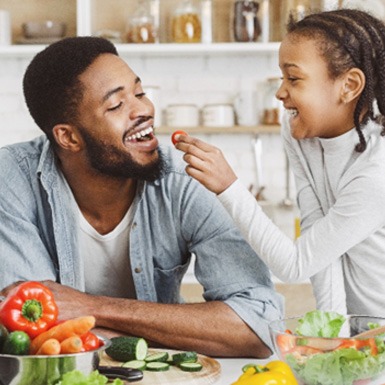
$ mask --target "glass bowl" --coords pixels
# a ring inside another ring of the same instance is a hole
[[[385,347],[384,343],[385,335],[383,334],[370,338],[353,338],[358,334],[377,326],[385,326],[385,318],[366,316],[350,315],[345,318],[340,331],[336,338],[328,338],[316,336],[306,336],[302,328],[302,333],[298,335],[298,330],[304,317],[296,317],[270,322],[269,328],[275,351],[279,359],[287,363],[295,374],[299,384],[304,385],[385,385]]]

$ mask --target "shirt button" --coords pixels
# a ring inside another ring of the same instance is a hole
[[[132,225],[132,229],[135,229],[137,227],[137,223],[135,221]]]
[[[141,273],[142,272],[142,268],[141,267],[137,267],[134,269],[135,273]]]

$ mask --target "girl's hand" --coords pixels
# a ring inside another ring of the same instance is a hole
[[[237,178],[234,172],[224,157],[221,151],[216,147],[208,144],[196,138],[185,135],[178,135],[175,147],[185,153],[183,156],[184,161],[188,164],[186,168],[186,172],[202,184],[208,189],[216,194],[220,194],[230,186]]]

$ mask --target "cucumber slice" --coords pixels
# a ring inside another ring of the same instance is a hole
[[[111,338],[111,344],[105,351],[111,358],[117,361],[125,362],[133,360],[144,360],[147,355],[148,351],[148,346],[146,340],[142,338],[138,337],[120,336],[122,337],[115,337]]]
[[[137,369],[144,371],[146,367],[146,362],[143,360],[130,360],[132,361],[128,361],[122,364],[122,367]]]
[[[154,353],[149,355],[145,358],[145,362],[167,362],[169,355],[167,352],[161,352],[157,353]]]
[[[173,363],[176,365],[178,365],[185,362],[196,362],[197,360],[197,353],[193,351],[187,351],[189,352],[185,352],[177,353],[172,355]]]
[[[164,362],[148,362],[146,366],[146,370],[151,371],[168,371],[170,366],[168,363]]]
[[[193,372],[197,372],[201,370],[202,370],[202,366],[200,363],[196,362],[183,362],[185,363],[181,363],[179,366],[182,371]]]

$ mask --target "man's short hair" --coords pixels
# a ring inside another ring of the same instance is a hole
[[[77,119],[77,107],[82,98],[83,90],[81,83],[78,78],[93,62],[99,55],[107,53],[119,56],[114,45],[106,39],[94,37],[74,37],[63,39],[50,45],[34,57],[26,70],[23,81],[23,88],[25,100],[30,113],[36,123],[46,134],[49,139],[53,142],[52,128],[58,123],[75,124]]]

